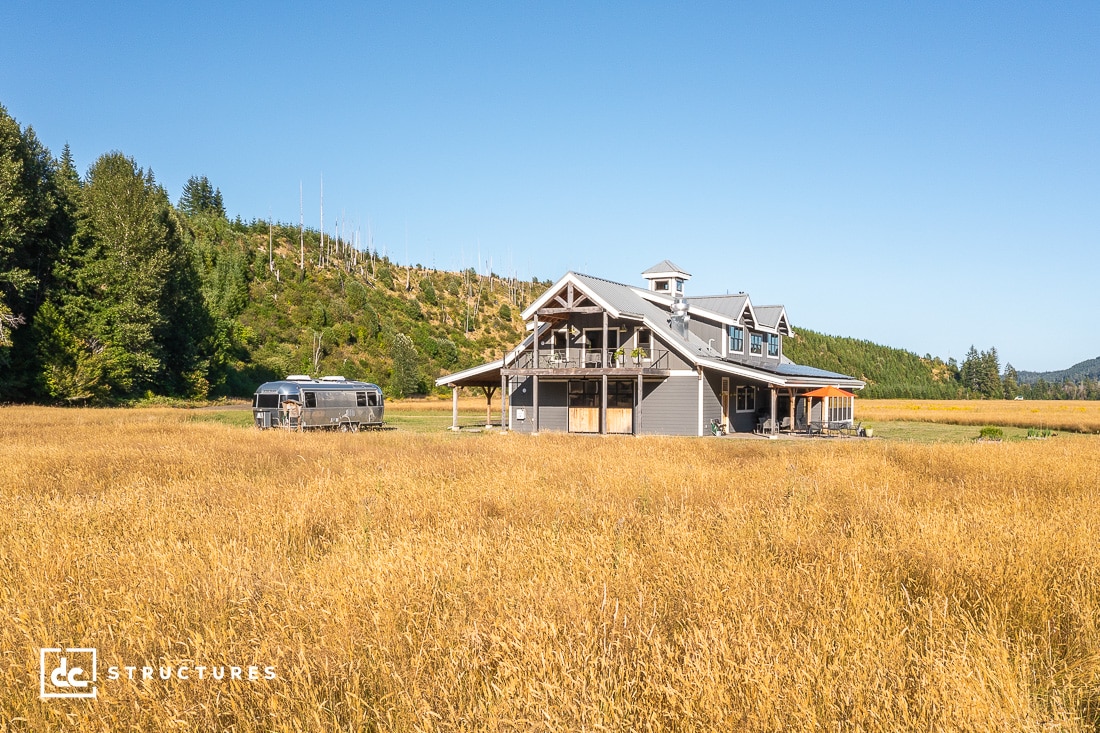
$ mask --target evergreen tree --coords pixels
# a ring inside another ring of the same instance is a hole
[[[392,389],[396,397],[404,397],[416,393],[419,387],[419,369],[417,352],[413,340],[403,333],[397,333],[391,347],[390,354],[393,361]]]
[[[1002,382],[1004,398],[1010,400],[1016,398],[1020,392],[1019,387],[1018,373],[1010,363],[1006,363],[1004,375]]]
[[[77,234],[56,268],[62,287],[58,297],[60,325],[54,337],[42,345],[41,353],[50,359],[44,372],[48,391],[60,399],[81,398],[90,390],[92,398],[133,396],[144,391],[186,393],[203,392],[201,343],[210,333],[193,264],[181,238],[181,227],[162,187],[156,184],[152,172],[139,169],[133,160],[117,152],[101,156],[91,169],[81,190]],[[91,383],[98,385],[93,389],[79,386]]]
[[[226,214],[220,189],[214,189],[206,176],[192,176],[185,186],[178,205],[179,209],[189,216],[203,214],[212,215],[224,219]]]
[[[22,129],[0,105],[0,399],[29,399],[40,368],[31,331],[23,326],[32,322],[51,284],[51,270],[60,248],[72,235],[73,221],[64,190],[59,189],[57,165],[47,149],[40,144],[31,128]]]

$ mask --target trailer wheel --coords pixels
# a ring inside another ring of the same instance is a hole
[[[349,432],[351,429],[351,423],[347,422],[340,422],[338,428],[339,432]]]
[[[350,424],[350,430],[353,434],[359,432],[360,428],[359,422],[358,424],[354,422]]]

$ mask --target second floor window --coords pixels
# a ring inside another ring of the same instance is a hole
[[[729,326],[729,349],[730,353],[735,353],[740,354],[744,353],[744,329],[738,326]]]
[[[757,333],[750,333],[750,353],[756,355],[762,355],[763,351],[763,334]]]
[[[776,334],[768,334],[768,356],[775,357],[779,356],[779,336]]]

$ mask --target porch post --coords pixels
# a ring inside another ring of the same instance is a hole
[[[790,425],[790,430],[794,431],[795,427],[796,407],[796,397],[794,388],[788,388],[788,392],[790,397],[789,411]]]
[[[502,395],[501,400],[501,432],[505,432],[508,428],[506,420],[507,414],[507,403],[508,399],[507,384],[507,378],[502,373],[501,380],[501,391]]]
[[[644,388],[643,375],[639,374],[637,378],[637,385],[636,408],[634,418],[634,434],[637,435],[641,433],[642,423],[642,403],[644,395]]]
[[[451,429],[456,432],[459,429],[458,422],[458,393],[459,387],[455,384],[452,388],[452,424]]]
[[[778,391],[776,387],[772,386],[770,389],[770,409],[771,431],[774,434],[778,433],[778,427],[776,422],[777,402],[777,395]]]
[[[532,377],[532,398],[533,404],[532,408],[533,414],[532,419],[533,433],[537,434],[539,430],[539,407],[538,394],[539,378],[536,372]],[[534,361],[533,368],[537,370],[539,366],[539,343],[540,339],[538,314],[536,313],[534,319],[534,334],[533,338],[534,354]]]
[[[608,377],[605,371],[601,378],[601,392],[600,415],[600,434],[607,434],[607,401]]]
[[[602,326],[602,344],[603,354],[601,358],[601,364],[606,370],[610,365],[610,352],[608,340],[608,315],[605,309],[603,313]]]
[[[697,406],[698,418],[698,431],[697,435],[701,438],[704,434],[704,382],[703,367],[698,365],[698,402]]]
[[[494,387],[485,386],[484,389],[487,401],[486,412],[486,426],[487,428],[491,426],[491,422],[492,410],[491,405],[492,397],[497,387]]]
[[[822,398],[822,405],[821,410],[822,418],[821,422],[827,427],[829,422],[829,397],[825,396],[827,397]]]

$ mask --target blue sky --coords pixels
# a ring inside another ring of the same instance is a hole
[[[104,152],[119,149],[153,172],[175,202],[189,176],[205,175],[222,191],[230,216],[298,222],[300,182],[304,185],[307,226],[318,227],[320,180],[324,177],[326,231],[341,217],[395,259],[449,270],[491,261],[496,272],[555,279],[570,269],[626,282],[665,257],[692,273],[689,294],[747,291],[758,304],[784,303],[793,324],[961,360],[969,346],[994,347],[1018,369],[1058,369],[1100,354],[1094,320],[1100,312],[1100,3],[810,3],[242,3],[7,3],[0,7],[0,103],[57,155],[68,142],[82,171]]]

